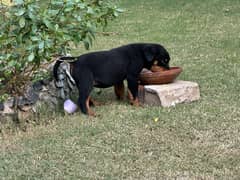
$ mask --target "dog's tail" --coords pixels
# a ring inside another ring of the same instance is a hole
[[[67,57],[63,56],[65,57],[59,57],[61,58],[57,59],[56,63],[54,64],[53,71],[53,76],[56,81],[58,81],[58,69],[61,63],[65,61],[72,62],[76,61],[78,59],[75,57],[71,57],[65,56]]]

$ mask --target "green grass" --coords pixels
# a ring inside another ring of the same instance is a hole
[[[115,33],[110,36],[98,36],[91,51],[107,49],[132,42],[155,42],[163,44],[171,54],[171,65],[181,66],[184,70],[178,79],[198,82],[200,86],[201,94],[200,101],[188,104],[182,104],[169,108],[156,107],[134,108],[125,101],[121,102],[116,101],[112,89],[105,89],[101,95],[94,94],[95,98],[107,104],[93,109],[99,116],[95,118],[90,118],[80,113],[70,116],[65,116],[61,114],[49,115],[42,115],[42,121],[50,121],[49,125],[41,125],[34,127],[29,127],[25,133],[20,131],[12,135],[2,135],[0,141],[0,174],[2,179],[168,179],[238,179],[240,175],[240,71],[240,36],[239,31],[240,27],[239,14],[240,4],[239,0],[201,0],[148,0],[124,0],[119,4],[127,11],[110,25],[106,31]],[[80,49],[72,51],[76,54],[85,52]],[[159,118],[157,122],[153,120]]]

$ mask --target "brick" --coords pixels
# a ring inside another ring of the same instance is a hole
[[[168,84],[156,85],[150,85],[140,86],[139,91],[139,98],[140,102],[146,105],[161,106],[166,107],[175,106],[176,104],[195,101],[200,99],[200,93],[199,86],[197,83],[188,81],[177,80],[172,83]]]

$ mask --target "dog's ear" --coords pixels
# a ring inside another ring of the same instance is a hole
[[[143,52],[145,57],[148,62],[150,62],[154,60],[155,54],[155,48],[154,47],[150,45],[146,45],[143,49]]]

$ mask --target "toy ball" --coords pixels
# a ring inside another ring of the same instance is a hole
[[[67,99],[64,103],[64,109],[67,113],[71,114],[75,112],[76,111],[78,107],[74,102],[69,99]]]

